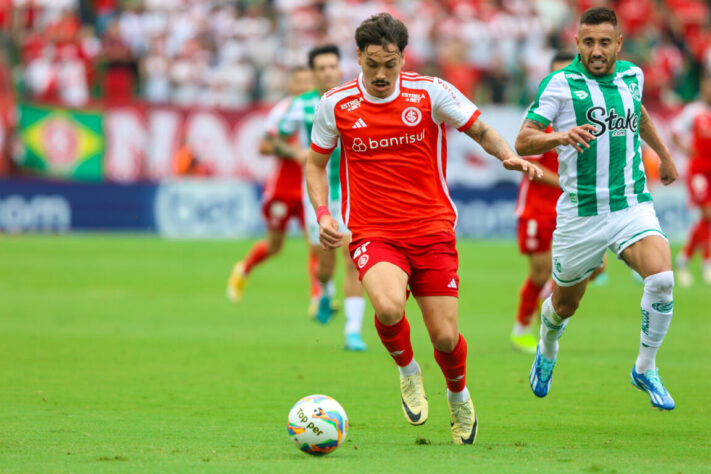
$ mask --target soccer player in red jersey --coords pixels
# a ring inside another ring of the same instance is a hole
[[[328,187],[326,168],[331,151],[341,142],[342,217],[352,236],[350,250],[364,287],[376,312],[375,325],[381,340],[399,368],[402,407],[407,421],[414,425],[423,425],[429,414],[420,368],[414,358],[410,338],[410,327],[404,313],[409,288],[418,303],[434,349],[434,356],[446,379],[453,442],[472,445],[477,435],[477,420],[473,404],[465,383],[467,344],[457,328],[458,260],[455,239],[457,212],[447,188],[445,125],[449,124],[473,138],[489,153],[501,160],[506,168],[526,172],[530,177],[541,176],[540,169],[516,156],[501,136],[482,121],[477,107],[448,83],[440,79],[401,71],[405,61],[404,50],[408,42],[408,33],[404,24],[385,12],[366,19],[356,30],[357,58],[362,71],[358,78],[330,91],[324,95],[316,111],[306,175],[309,194],[318,218],[320,242],[326,249],[342,246],[344,236],[328,209]]]
[[[686,106],[674,124],[672,138],[673,142],[689,156],[689,163],[687,173],[687,180],[688,192],[691,203],[700,210],[700,218],[692,227],[686,244],[676,258],[677,276],[680,285],[687,287],[693,285],[693,278],[688,268],[688,262],[693,256],[697,248],[703,255],[703,278],[706,284],[711,284],[711,77],[704,77],[701,82],[700,95],[700,100]]]
[[[227,285],[227,297],[235,303],[241,300],[248,276],[255,267],[280,251],[284,242],[286,227],[291,218],[297,219],[302,229],[304,228],[303,197],[303,177],[302,166],[306,158],[305,153],[298,154],[291,158],[286,158],[274,148],[280,144],[276,144],[274,138],[278,136],[278,123],[286,112],[293,97],[313,88],[313,78],[310,69],[301,66],[292,70],[287,86],[288,96],[277,103],[269,112],[265,126],[265,135],[260,144],[260,153],[269,156],[278,155],[277,167],[264,183],[262,212],[267,228],[267,237],[255,243],[249,251],[244,259],[235,263]],[[311,288],[312,298],[319,289],[318,282],[315,277],[315,267],[312,256],[309,263],[309,272],[311,279]]]

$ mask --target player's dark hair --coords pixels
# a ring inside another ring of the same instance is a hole
[[[618,23],[616,15],[614,11],[607,7],[594,7],[583,12],[580,18],[580,24],[596,25],[604,23],[610,23],[617,28]]]
[[[314,61],[317,56],[325,54],[335,54],[340,60],[340,51],[337,45],[331,44],[326,45],[318,46],[311,49],[308,54],[308,65],[312,70],[314,66]]]
[[[569,62],[573,60],[576,56],[576,54],[572,52],[566,51],[558,51],[554,56],[551,61],[550,67],[551,66],[552,67],[554,63],[558,62],[562,62],[564,61]]]
[[[395,44],[401,53],[404,51],[409,39],[407,28],[401,21],[394,18],[388,13],[379,13],[368,18],[361,23],[356,30],[355,35],[355,39],[357,46],[360,51],[365,51],[369,45],[386,46],[389,44]]]

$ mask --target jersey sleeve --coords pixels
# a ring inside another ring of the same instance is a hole
[[[561,99],[564,95],[562,80],[564,73],[555,73],[546,77],[539,86],[535,100],[529,109],[525,118],[528,120],[533,120],[540,123],[547,128],[558,114],[561,106]]]
[[[468,130],[481,113],[477,106],[471,102],[468,98],[448,82],[438,78],[434,78],[434,84],[432,96],[432,103],[433,117],[437,123],[445,122],[460,131]]]
[[[279,124],[285,113],[290,103],[290,99],[286,98],[275,104],[268,112],[264,125],[264,132],[265,134],[273,137],[279,135]]]
[[[682,138],[688,139],[692,128],[696,109],[696,103],[692,103],[685,106],[679,114],[673,121],[672,126],[672,132]]]
[[[299,99],[295,97],[290,103],[286,111],[283,115],[278,123],[278,134],[284,136],[290,136],[297,132],[302,122],[303,116],[303,108]]]
[[[339,134],[336,126],[334,109],[335,105],[332,100],[323,97],[316,108],[311,136],[311,148],[315,151],[322,154],[331,154],[338,144]]]

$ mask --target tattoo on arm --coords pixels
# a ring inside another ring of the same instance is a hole
[[[531,126],[539,130],[544,130],[546,127],[541,123],[535,120],[529,119],[525,119],[522,128],[530,125]]]

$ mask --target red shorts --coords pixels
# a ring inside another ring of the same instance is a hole
[[[550,251],[551,248],[552,236],[556,226],[555,220],[550,221],[546,220],[541,221],[537,220],[520,218],[518,221],[518,241],[520,253],[525,254],[537,253]]]
[[[414,296],[458,296],[459,278],[457,273],[458,267],[458,253],[456,247],[456,236],[446,232],[432,235],[408,239],[394,240],[376,238],[372,239],[365,238],[351,243],[349,249],[361,280],[370,268],[378,262],[388,262],[397,266],[407,273],[409,277],[409,288]]]
[[[293,217],[298,219],[300,227],[304,229],[304,217],[302,200],[285,200],[274,198],[263,203],[262,210],[266,225],[269,230],[276,231],[285,231],[288,221]]]
[[[687,179],[687,185],[691,202],[697,206],[703,207],[711,205],[711,173],[691,173]]]

